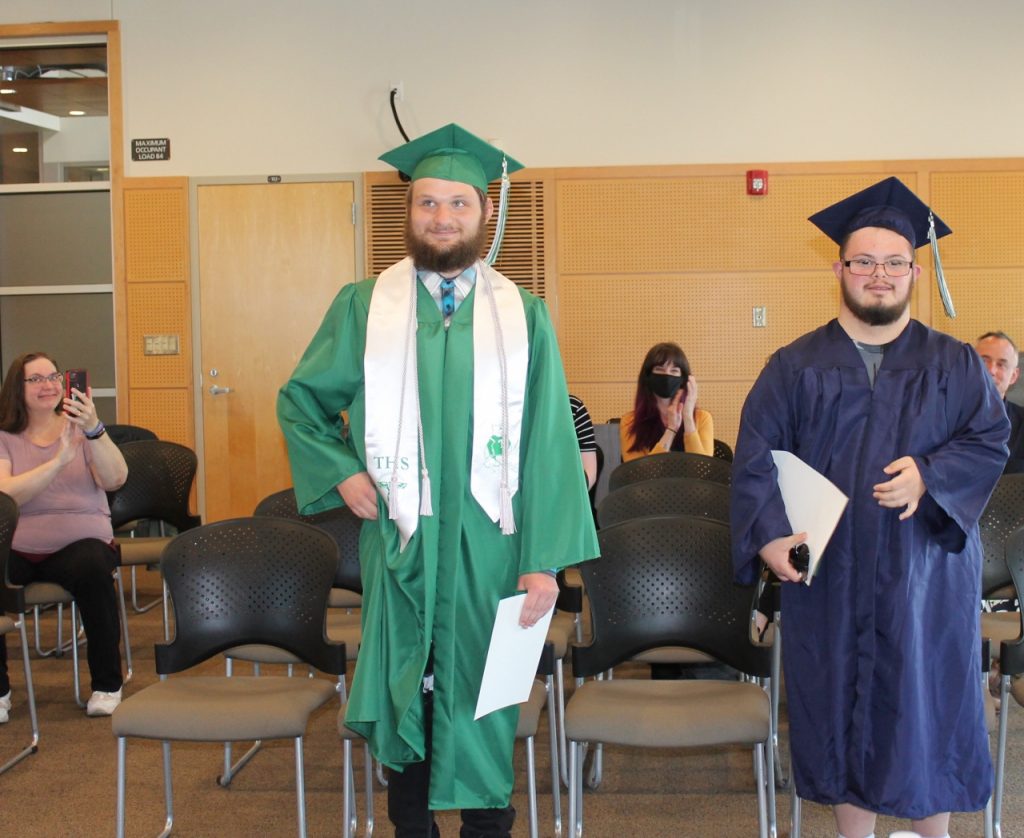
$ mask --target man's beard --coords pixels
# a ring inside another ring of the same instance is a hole
[[[405,240],[408,253],[417,268],[442,274],[456,273],[472,265],[479,259],[487,238],[488,233],[482,212],[476,233],[455,243],[450,247],[442,249],[437,247],[425,238],[418,235],[412,230],[407,216],[405,224]]]
[[[869,326],[885,326],[897,322],[904,314],[909,306],[910,298],[914,283],[908,285],[905,297],[889,305],[866,305],[854,299],[845,282],[840,282],[842,297],[846,308],[859,320]]]

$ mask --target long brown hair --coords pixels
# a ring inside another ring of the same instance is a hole
[[[634,407],[632,429],[633,441],[628,451],[648,451],[654,447],[665,431],[655,394],[651,391],[647,383],[647,377],[657,365],[674,365],[680,368],[684,390],[690,375],[690,366],[683,350],[676,343],[664,342],[655,345],[647,353],[638,376]],[[684,432],[681,425],[677,436]]]
[[[59,370],[57,362],[45,352],[30,352],[17,357],[11,364],[0,388],[0,430],[12,433],[20,433],[26,429],[28,424],[28,413],[25,400],[25,367],[28,363],[41,358],[48,360]],[[62,401],[55,411],[60,412],[63,407]]]

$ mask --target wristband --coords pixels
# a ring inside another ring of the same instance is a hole
[[[103,436],[106,432],[106,428],[102,421],[99,421],[98,425],[91,431],[83,431],[85,438],[89,440],[95,440]]]

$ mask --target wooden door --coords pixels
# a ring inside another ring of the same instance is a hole
[[[202,409],[204,521],[251,514],[260,498],[292,484],[284,441],[276,419],[276,393],[292,371],[339,288],[355,278],[355,231],[352,220],[353,182],[341,181],[313,183],[202,185],[197,189],[200,306],[201,310],[201,375],[198,379],[197,405]]]

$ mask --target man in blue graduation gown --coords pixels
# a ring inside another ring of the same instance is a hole
[[[753,583],[762,562],[783,581],[784,659],[794,776],[799,797],[832,806],[841,838],[872,836],[877,812],[910,819],[920,836],[947,836],[950,812],[983,809],[992,791],[992,776],[979,667],[980,544],[977,523],[1006,460],[1007,419],[996,390],[974,349],[909,318],[909,299],[920,272],[914,250],[927,240],[931,213],[897,178],[890,178],[810,218],[841,247],[833,269],[841,290],[839,317],[774,353],[744,405],[734,464],[732,521],[735,578],[741,583]],[[809,587],[789,561],[790,550],[807,536],[792,531],[779,493],[771,449],[791,451],[838,486],[850,499]],[[936,217],[935,236],[950,232]]]

